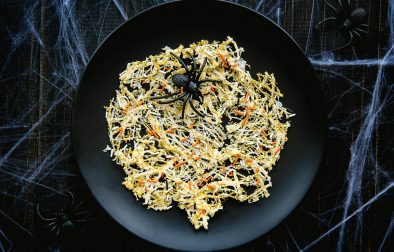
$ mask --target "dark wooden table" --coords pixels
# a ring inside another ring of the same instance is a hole
[[[162,249],[130,234],[113,221],[96,203],[83,181],[73,158],[70,133],[72,102],[79,78],[94,51],[110,32],[129,18],[150,7],[165,2],[157,0],[135,1],[119,0],[87,1],[47,0],[37,1],[0,1],[0,249],[7,251],[58,250],[69,251],[112,251],[133,250],[138,246],[145,249]],[[253,1],[241,0],[239,4],[252,8],[270,18],[284,29],[298,42],[312,62],[324,93],[329,125],[327,148],[317,178],[302,202],[286,220],[267,234],[252,242],[233,250],[256,251],[285,251],[290,250],[331,251],[339,249],[346,251],[389,251],[394,239],[391,230],[394,226],[393,181],[394,152],[393,129],[394,2],[381,0],[351,0],[350,10],[353,14],[353,25],[367,29],[367,33],[357,30],[353,33],[354,41],[348,48],[334,50],[347,43],[351,35],[331,26],[314,27],[323,19],[336,15],[333,9],[317,0],[269,0]],[[76,204],[82,202],[81,209],[87,211],[82,222],[76,222],[69,225],[58,235],[50,230],[37,214],[37,204],[46,217],[52,216],[71,203],[68,191],[74,195]],[[337,0],[328,0],[334,7],[342,10]],[[365,16],[357,22],[356,15],[365,12]],[[348,1],[342,0],[342,6]]]

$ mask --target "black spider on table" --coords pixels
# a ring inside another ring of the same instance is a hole
[[[325,24],[332,24],[329,26],[333,27],[340,32],[340,34],[348,40],[344,45],[333,49],[335,51],[341,50],[347,48],[353,43],[356,38],[361,38],[363,34],[367,34],[369,26],[364,22],[367,12],[364,8],[357,8],[352,10],[350,6],[350,0],[337,0],[338,8],[336,8],[331,4],[327,2],[323,3],[333,10],[335,15],[327,18],[319,22],[314,28],[318,28]]]
[[[208,79],[200,80],[201,75],[205,67],[207,62],[207,58],[205,58],[203,63],[198,71],[195,58],[195,50],[192,55],[188,52],[186,52],[192,60],[192,65],[190,70],[184,61],[179,57],[172,52],[170,52],[179,62],[186,71],[186,74],[174,74],[172,77],[172,81],[176,86],[180,88],[180,91],[165,96],[155,97],[151,98],[152,100],[169,98],[180,94],[180,96],[174,99],[166,101],[161,101],[157,103],[162,104],[167,104],[175,102],[183,99],[182,116],[182,120],[184,119],[184,115],[187,102],[189,103],[191,107],[200,117],[205,117],[202,113],[197,110],[193,104],[193,100],[197,100],[201,106],[203,102],[204,97],[199,89],[200,85],[207,82],[221,82],[217,80]]]
[[[64,191],[67,196],[70,203],[65,206],[67,207],[62,208],[60,212],[53,214],[50,216],[44,216],[40,209],[40,203],[37,204],[37,214],[42,221],[46,222],[46,227],[51,230],[49,232],[54,234],[58,236],[63,233],[75,229],[76,224],[82,222],[86,222],[92,219],[88,218],[89,212],[80,209],[83,202],[82,201],[77,204],[76,203],[74,195],[68,191]]]

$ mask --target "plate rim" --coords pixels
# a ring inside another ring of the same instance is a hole
[[[134,15],[119,25],[102,40],[91,55],[85,67],[84,68],[75,91],[72,103],[71,118],[71,130],[72,150],[78,171],[91,194],[100,207],[106,212],[111,219],[117,223],[128,232],[137,237],[141,238],[147,242],[161,247],[179,250],[180,248],[169,246],[159,243],[147,236],[133,231],[124,224],[116,219],[112,215],[104,206],[93,191],[82,171],[80,167],[80,155],[75,151],[77,143],[75,131],[76,104],[78,100],[80,87],[88,69],[98,52],[111,36],[123,27],[134,20],[138,17],[154,9],[169,5],[176,5],[183,2],[190,2],[187,0],[171,0],[168,2],[164,2],[148,8]],[[255,236],[236,245],[224,246],[216,249],[220,250],[229,249],[241,246],[251,242],[259,238],[282,223],[300,204],[310,189],[322,164],[323,158],[327,148],[328,130],[327,110],[323,101],[321,101],[321,109],[322,123],[325,127],[322,137],[322,146],[321,155],[316,169],[313,171],[312,178],[308,183],[306,189],[298,203],[291,208],[288,214],[281,219],[278,223],[269,230],[263,233],[256,234]],[[315,70],[311,62],[301,47],[291,35],[283,28],[267,17],[251,8],[237,3],[224,0],[200,0],[201,3],[212,3],[214,2],[231,6],[243,9],[257,15],[278,29],[294,44],[305,60],[305,64],[312,74],[311,78],[317,85],[319,82]],[[324,97],[321,87],[317,87],[315,91],[319,92],[319,97]],[[190,251],[201,251],[194,249],[187,249]]]

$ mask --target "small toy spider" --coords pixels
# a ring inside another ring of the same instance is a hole
[[[368,24],[362,23],[365,18],[367,14],[366,10],[362,8],[357,8],[352,11],[350,7],[350,0],[345,0],[342,4],[342,0],[337,0],[338,4],[338,9],[329,3],[328,2],[324,2],[330,9],[334,11],[335,16],[329,17],[325,19],[318,23],[315,27],[318,28],[324,24],[327,24],[327,22],[332,22],[332,26],[340,32],[344,37],[348,36],[348,42],[344,45],[332,50],[337,51],[346,48],[352,44],[355,38],[361,38],[361,33],[367,34]]]
[[[185,62],[181,59],[182,55],[179,57],[171,52],[172,55],[179,61],[182,66],[186,70],[186,74],[174,74],[172,77],[172,81],[176,86],[180,88],[180,91],[167,95],[159,97],[155,97],[151,98],[152,100],[157,99],[163,99],[172,97],[181,94],[180,96],[174,99],[167,101],[162,101],[157,103],[163,104],[167,104],[178,101],[183,99],[182,120],[184,119],[184,115],[187,102],[190,104],[191,108],[195,111],[198,116],[204,117],[204,115],[197,110],[193,104],[193,100],[197,100],[201,106],[203,102],[204,97],[199,89],[200,85],[207,82],[219,82],[221,81],[208,79],[199,80],[207,62],[207,58],[204,59],[204,61],[199,70],[197,69],[195,57],[193,57],[188,51],[187,53],[192,60],[193,64],[190,71],[188,67]],[[195,52],[192,54],[195,55]]]
[[[69,191],[65,191],[65,192],[71,201],[67,207],[62,209],[59,213],[55,213],[54,215],[49,217],[45,217],[41,212],[40,207],[38,202],[37,207],[37,214],[43,222],[47,222],[46,227],[50,229],[49,232],[53,233],[57,236],[63,232],[72,230],[75,226],[77,222],[85,222],[91,220],[86,218],[89,213],[88,211],[83,211],[79,210],[79,209],[83,202],[78,203],[80,204],[75,205],[75,198],[73,194]]]

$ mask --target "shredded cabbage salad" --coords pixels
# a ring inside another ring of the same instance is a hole
[[[289,119],[293,114],[283,106],[279,99],[283,96],[278,88],[273,74],[258,74],[255,80],[247,70],[248,65],[241,57],[243,50],[231,37],[222,42],[202,40],[187,47],[180,45],[174,49],[165,46],[161,54],[148,56],[145,60],[129,63],[125,71],[120,74],[120,85],[115,96],[105,108],[108,125],[110,144],[106,149],[116,163],[123,167],[126,175],[123,185],[127,188],[150,209],[159,210],[168,210],[174,205],[185,210],[190,221],[196,230],[202,227],[208,230],[208,221],[218,211],[223,208],[224,201],[229,198],[239,201],[252,203],[269,196],[268,188],[272,186],[269,172],[280,157],[280,153],[287,139],[287,131],[290,126]],[[184,59],[191,61],[187,52],[192,54],[195,49],[197,65],[199,67],[207,56],[208,61],[200,79],[220,80],[220,83],[206,82],[199,87],[204,96],[204,101],[202,105],[195,101],[195,107],[206,116],[200,118],[187,104],[184,121],[181,117],[183,100],[168,104],[160,104],[151,98],[161,96],[179,91],[178,87],[172,83],[171,74],[182,74],[186,71],[170,53],[182,54]]]

